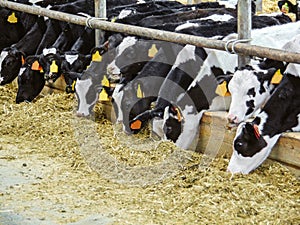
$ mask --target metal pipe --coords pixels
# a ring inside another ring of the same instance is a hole
[[[89,24],[90,28],[107,30],[141,36],[160,40],[184,44],[189,44],[197,46],[221,50],[225,50],[226,41],[214,40],[202,37],[184,34],[141,27],[98,20],[95,18],[88,18],[60,12],[41,8],[34,7],[4,0],[0,1],[0,6],[37,15],[45,16],[51,18],[85,26]],[[269,48],[242,43],[238,43],[234,45],[235,53],[240,53],[247,55],[256,56],[264,58],[268,58],[281,61],[300,63],[300,54]],[[228,44],[228,49],[232,48],[232,44]]]
[[[244,39],[244,40],[252,38],[251,37],[251,31],[252,27],[251,25],[252,21],[251,12],[251,0],[239,0],[238,3],[238,9],[237,7],[238,15],[238,24],[237,28],[238,34],[238,39]],[[238,67],[240,68],[244,66],[249,64],[251,59],[250,58],[249,56],[242,54],[238,54]]]

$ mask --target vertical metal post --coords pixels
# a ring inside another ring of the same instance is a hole
[[[252,22],[251,13],[251,0],[238,0],[238,39],[250,39],[251,37]],[[238,60],[238,66],[239,68],[246,65],[250,63],[250,58],[251,57],[240,54],[239,53]]]
[[[106,0],[94,0],[95,12],[95,17],[98,18],[106,18]],[[103,32],[101,30],[97,29],[95,29],[95,44],[97,48],[99,46],[103,43],[101,43],[104,37],[103,36]]]

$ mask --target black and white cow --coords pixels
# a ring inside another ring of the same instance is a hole
[[[33,56],[28,56],[25,61],[24,65],[21,68],[18,77],[18,89],[16,99],[16,103],[27,102],[31,102],[42,90],[45,84],[44,74],[41,67],[40,66],[37,59]]]
[[[286,65],[284,62],[277,62],[269,59],[265,59],[262,63],[252,66],[247,66],[243,68],[239,69],[232,75],[227,80],[228,86],[228,90],[231,94],[231,102],[229,110],[227,117],[230,123],[238,124],[241,122],[246,120],[254,115],[263,105],[269,97],[277,85],[280,81],[283,72],[284,72]]]
[[[158,51],[159,47],[154,43],[156,42],[134,36],[127,36],[121,42],[116,49],[116,54],[115,58],[107,67],[107,71],[109,75],[111,80],[118,80],[123,76],[129,75],[133,78],[154,55]]]
[[[214,86],[216,86],[215,76],[213,76],[217,70],[217,74],[225,74],[229,72],[233,73],[237,65],[237,56],[217,50],[207,50],[208,55],[196,78],[187,91],[186,96],[182,96],[173,104],[175,107],[169,107],[165,109],[163,128],[165,134],[165,138],[168,138],[172,140],[179,146],[183,148],[188,148],[192,144],[197,133],[200,120],[204,111],[207,110],[212,110],[217,104],[210,104],[221,98],[216,96]],[[252,35],[252,44],[261,45],[267,47],[271,47],[281,49],[284,44],[290,41],[290,37],[300,32],[299,27],[300,23],[291,23],[259,29],[253,30]],[[221,99],[222,104],[218,107],[226,106],[224,99]],[[254,60],[250,63],[255,66],[258,62]],[[288,31],[293,29],[293,34],[287,34]],[[226,38],[230,39],[235,35],[230,35]],[[199,96],[203,96],[196,98],[194,92]],[[204,82],[207,86],[200,84]],[[278,40],[280,36],[280,42]],[[207,89],[203,89],[204,86]],[[171,109],[176,109],[175,111]]]
[[[271,94],[280,82],[282,78],[282,74],[284,73],[287,63],[269,59],[265,59],[265,60],[257,65],[252,66],[248,66],[245,68],[238,69],[228,80],[227,78],[228,86],[228,90],[231,94],[232,101],[229,110],[227,117],[230,123],[238,124],[246,120],[254,115],[264,104],[267,101]],[[282,46],[282,50],[294,52],[298,45],[297,41],[300,40],[300,33],[293,38],[293,39]]]
[[[182,50],[183,46],[178,45],[171,43],[166,42],[162,42],[158,44],[161,46],[155,56],[148,62],[146,64],[133,80],[129,82],[119,84],[113,93],[113,97],[115,109],[117,116],[117,121],[122,122],[123,126],[123,130],[128,133],[134,132],[135,133],[139,131],[144,125],[145,121],[141,121],[140,126],[135,128],[131,130],[129,122],[133,119],[138,115],[143,112],[150,109],[151,103],[155,101],[158,95],[160,88],[172,67],[179,52]]]
[[[289,64],[285,72],[283,79],[263,108],[257,116],[250,122],[241,123],[238,128],[233,143],[233,152],[228,167],[228,171],[232,173],[240,173],[247,174],[254,170],[264,162],[264,161],[269,155],[277,141],[283,132],[296,131],[300,131],[300,92],[299,88],[300,82],[300,77],[299,73],[300,69],[299,64]]]
[[[32,28],[19,42],[9,47],[2,50],[0,58],[0,84],[3,85],[7,84],[13,81],[18,75],[20,69],[25,58],[26,57],[35,53],[37,47],[42,38],[45,31],[46,27],[43,17],[40,17]]]
[[[136,103],[135,107],[140,109],[135,111],[140,113],[134,114],[129,117],[130,121],[130,129],[136,132],[138,131],[143,127],[136,126],[133,124],[139,123],[144,124],[153,118],[158,117],[162,118],[165,107],[169,106],[170,102],[174,102],[178,96],[184,92],[189,86],[197,75],[200,68],[207,55],[203,48],[198,47],[190,45],[187,45],[182,48],[182,47],[177,50],[176,58],[173,64],[168,72],[165,76],[165,79],[160,82],[159,83],[156,79],[154,83],[150,81],[144,84],[145,88],[153,89],[157,88],[158,90],[155,92],[149,92],[155,97],[152,101],[156,100],[154,109],[150,109],[150,104],[146,108],[141,106],[139,103]],[[127,102],[133,101],[131,99],[127,99]],[[178,46],[175,45],[173,48]],[[151,75],[154,76],[155,74]]]
[[[107,78],[106,73],[107,75],[107,66],[114,58],[115,54],[114,48],[120,44],[123,39],[123,35],[117,33],[109,37],[107,42],[102,45],[98,50],[94,48],[94,53],[97,53],[96,57],[92,57],[92,61],[89,67],[81,74],[83,75],[78,75],[78,79],[76,80],[75,91],[78,102],[77,113],[78,116],[90,116],[93,112],[94,107],[99,98],[99,95],[103,89],[102,82],[104,78]]]

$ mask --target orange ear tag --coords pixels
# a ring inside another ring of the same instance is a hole
[[[178,122],[181,122],[182,120],[181,114],[178,108],[175,108],[175,110],[177,113]]]
[[[274,84],[279,84],[281,81],[283,77],[283,76],[280,71],[280,69],[278,69],[274,74],[271,80],[271,83]]]
[[[92,56],[92,61],[101,62],[102,61],[102,57],[99,52],[98,49]]]
[[[15,16],[15,12],[11,12],[13,13],[9,16],[8,17],[7,21],[10,23],[17,23],[18,21],[17,17]]]
[[[51,65],[50,66],[50,72],[53,73],[57,73],[58,71],[58,67],[55,61],[56,60],[53,60]]]
[[[215,93],[219,95],[220,96],[224,97],[226,96],[230,96],[230,91],[229,93],[227,87],[227,83],[228,82],[224,81],[222,83],[217,86]]]
[[[23,54],[21,57],[21,62],[23,66],[25,62],[25,60]]]
[[[132,124],[131,122],[130,128],[134,130],[137,130],[141,128],[142,122],[139,120],[134,121]]]
[[[38,61],[36,61],[38,60],[34,61],[31,67],[32,70],[39,71],[40,70],[40,66]]]
[[[256,124],[253,125],[255,137],[258,139],[260,138],[260,135],[258,127]]]
[[[156,54],[158,51],[155,44],[152,44],[151,48],[148,50],[148,56],[151,58],[153,58]]]

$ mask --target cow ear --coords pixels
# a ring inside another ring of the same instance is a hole
[[[260,138],[260,134],[258,126],[255,124],[254,124],[247,122],[244,127],[244,133],[248,135],[252,138],[254,138],[258,140]]]
[[[223,74],[225,75],[221,75],[216,78],[219,85],[220,84],[222,84],[225,80],[228,84],[233,77],[233,74]]]

